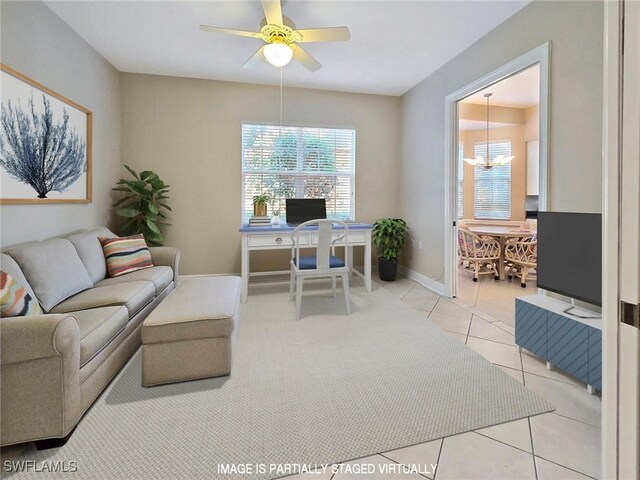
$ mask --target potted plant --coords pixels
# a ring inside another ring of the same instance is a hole
[[[372,236],[373,241],[378,253],[378,267],[380,279],[384,281],[395,281],[397,274],[398,257],[408,236],[408,228],[406,222],[402,219],[385,218],[377,220],[373,225]]]
[[[113,188],[113,191],[124,192],[124,196],[119,199],[114,203],[114,207],[118,207],[115,214],[124,218],[120,228],[120,233],[125,236],[137,234],[143,234],[148,244],[153,245],[162,245],[164,240],[164,229],[169,225],[168,218],[162,209],[172,210],[165,202],[168,198],[169,187],[153,171],[143,171],[139,174],[125,164],[126,169],[131,173],[134,179],[120,179],[117,183],[117,187]]]
[[[270,195],[266,193],[262,193],[253,197],[253,204],[254,216],[267,216],[267,205],[271,200]]]

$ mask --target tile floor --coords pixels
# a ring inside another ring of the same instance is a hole
[[[563,480],[600,478],[600,424],[601,402],[600,397],[588,394],[584,384],[560,372],[547,370],[544,362],[525,351],[520,353],[514,343],[514,297],[538,293],[534,284],[522,289],[519,283],[482,278],[475,284],[468,275],[460,274],[458,296],[455,300],[442,298],[412,280],[402,278],[382,286],[419,311],[457,340],[478,352],[504,371],[555,405],[556,412],[541,415],[396,450],[349,462],[340,468],[347,471],[334,472],[330,469],[311,474],[293,476],[288,479],[344,480],[349,479],[413,479],[428,478],[434,480],[463,479],[510,479]],[[376,474],[352,474],[353,467],[359,464],[375,465]],[[432,470],[430,464],[438,465]]]

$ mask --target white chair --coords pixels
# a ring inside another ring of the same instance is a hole
[[[290,297],[293,301],[295,289],[296,313],[296,321],[300,318],[302,292],[303,288],[303,281],[308,278],[332,277],[332,297],[336,296],[336,277],[341,276],[345,299],[347,314],[350,314],[349,275],[349,268],[348,227],[346,223],[339,220],[319,219],[305,222],[295,228],[291,235],[292,245],[290,291]],[[310,248],[300,242],[301,235],[308,239],[309,227],[318,226],[317,230],[310,230],[315,235],[317,231],[316,256],[300,256],[300,248]],[[335,256],[335,247],[337,243],[345,245],[345,256],[344,260]],[[334,224],[342,227],[342,233],[332,240]]]
[[[505,245],[504,256],[506,265],[505,269],[509,279],[515,276],[521,279],[521,288],[526,288],[526,280],[536,277],[537,261],[537,235],[527,238],[516,238],[508,240]]]
[[[499,241],[489,237],[481,237],[465,228],[458,228],[458,244],[459,266],[462,270],[473,271],[473,281],[478,282],[478,276],[482,274],[490,274],[494,275],[494,279],[499,279],[498,264],[501,252]]]

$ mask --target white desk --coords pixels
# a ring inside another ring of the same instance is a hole
[[[242,286],[242,301],[246,302],[250,272],[250,252],[257,250],[267,250],[290,249],[292,244],[291,233],[295,227],[284,224],[277,226],[253,227],[243,224],[239,230],[242,236],[241,268]],[[354,223],[348,225],[348,241],[350,270],[363,278],[367,292],[371,292],[371,231],[374,226],[370,224]],[[308,234],[300,234],[301,248],[316,246],[318,241],[317,227],[310,227],[303,230]],[[361,246],[365,247],[364,258],[364,273],[359,272],[353,268],[353,257],[352,250],[354,246]],[[334,236],[338,237],[343,229],[336,226]]]

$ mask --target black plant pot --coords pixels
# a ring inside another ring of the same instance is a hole
[[[378,258],[378,269],[380,280],[389,282],[396,280],[397,272],[397,262],[392,260],[387,260],[383,258]]]

